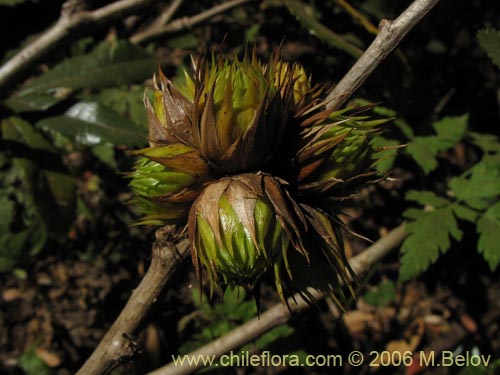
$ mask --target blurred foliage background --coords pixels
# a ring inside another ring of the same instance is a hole
[[[381,0],[268,0],[244,2],[195,24],[188,21],[224,2],[203,0],[171,2],[178,5],[170,24],[184,17],[185,27],[169,29],[154,38],[144,39],[144,32],[161,28],[154,22],[172,4],[160,1],[111,25],[90,25],[56,48],[42,62],[22,76],[11,89],[0,92],[0,372],[8,374],[72,374],[83,363],[117,315],[148,266],[154,230],[132,226],[137,218],[128,202],[131,198],[126,176],[135,160],[125,151],[146,145],[147,121],[143,105],[144,87],[152,87],[151,75],[160,68],[172,79],[189,65],[189,56],[205,47],[218,53],[240,55],[251,45],[264,60],[281,44],[284,59],[303,63],[315,82],[337,83],[373,39],[381,18],[395,18],[411,1]],[[346,220],[358,232],[374,240],[407,218],[409,235],[400,251],[372,269],[359,288],[360,298],[352,303],[346,316],[325,301],[247,346],[250,351],[271,350],[276,353],[322,354],[377,350],[430,350],[434,348],[492,354],[499,368],[500,349],[498,280],[500,215],[500,70],[500,7],[493,1],[472,0],[465,2],[442,1],[406,38],[400,46],[365,83],[352,103],[376,102],[378,115],[396,117],[389,129],[375,141],[378,146],[408,145],[403,149],[384,151],[391,157],[379,166],[393,179],[362,191]],[[210,301],[200,299],[190,264],[186,264],[138,339],[145,352],[136,362],[122,366],[115,374],[142,374],[170,361],[170,354],[185,353],[208,342],[256,315],[256,310],[243,291]],[[1,65],[59,18],[62,1],[0,0]],[[321,374],[322,368],[282,368],[227,370],[239,374],[304,373]],[[350,237],[347,246],[350,256],[363,250],[368,244]],[[277,302],[277,296],[263,286],[263,307]],[[380,373],[414,373],[408,368],[380,368]],[[113,2],[89,1],[82,4],[90,10]],[[476,368],[478,374],[494,374],[495,364],[487,368]],[[439,372],[427,368],[425,373],[460,373],[460,368]],[[348,374],[360,371],[346,366],[337,371]]]

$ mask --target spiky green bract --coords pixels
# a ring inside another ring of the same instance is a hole
[[[292,69],[282,74],[284,79],[275,80],[276,65],[277,61],[273,60],[267,65],[263,65],[254,57],[245,57],[242,61],[236,60],[232,61],[212,58],[211,61],[201,58],[193,61],[192,75],[186,74],[185,86],[178,88],[160,73],[157,80],[153,104],[146,102],[150,120],[150,136],[155,144],[181,142],[197,150],[202,157],[208,161],[214,173],[220,175],[239,173],[256,168],[267,163],[281,140],[288,117],[293,108],[294,82]]]
[[[221,179],[207,186],[192,206],[189,217],[189,234],[192,246],[192,257],[198,277],[201,277],[201,267],[205,270],[209,280],[212,292],[224,285],[255,285],[263,273],[277,262],[286,257],[290,247],[306,256],[306,252],[302,245],[301,234],[295,220],[295,214],[290,208],[287,196],[282,189],[279,181],[271,176],[260,174],[243,174]]]
[[[299,137],[299,146],[295,153],[293,167],[299,190],[308,194],[319,194],[328,199],[344,198],[354,192],[357,187],[362,183],[378,179],[377,173],[373,167],[376,162],[373,158],[375,151],[372,147],[371,143],[374,137],[380,130],[379,126],[388,121],[388,119],[373,120],[367,116],[354,115],[350,116],[346,115],[352,108],[334,112],[324,111],[306,118],[302,121],[304,125]]]
[[[296,292],[300,293],[307,302],[314,303],[317,299],[309,290],[314,289],[322,294],[330,297],[342,308],[346,299],[341,285],[345,285],[354,297],[354,292],[349,283],[356,278],[345,256],[342,231],[345,227],[340,220],[317,207],[313,207],[306,204],[300,204],[300,209],[303,213],[307,231],[303,236],[308,253],[308,259],[292,251],[286,262],[277,263],[274,268],[276,285],[282,301],[286,301],[286,297]]]
[[[133,172],[129,174],[130,181],[129,185],[136,195],[134,200],[138,213],[144,215],[138,224],[151,225],[156,225],[164,223],[182,223],[186,221],[190,206],[201,190],[204,182],[210,179],[208,166],[198,155],[195,150],[182,144],[173,144],[136,151],[133,153],[143,156],[136,163]]]

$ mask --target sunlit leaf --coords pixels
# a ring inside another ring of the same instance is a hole
[[[441,208],[429,211],[410,209],[405,212],[405,216],[412,220],[407,224],[406,229],[409,235],[404,242],[401,249],[402,254],[399,281],[406,281],[417,276],[421,273],[428,269],[429,266],[436,261],[439,255],[448,251],[451,245],[450,238],[451,237],[459,241],[462,237],[462,232],[459,228],[451,206]]]

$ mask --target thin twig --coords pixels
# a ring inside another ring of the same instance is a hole
[[[33,66],[62,42],[70,38],[74,33],[91,25],[93,27],[111,22],[134,12],[151,4],[155,0],[120,0],[93,11],[78,10],[74,12],[69,11],[63,6],[60,17],[56,23],[44,32],[32,42],[22,49],[10,59],[0,68],[0,92],[9,88],[13,81],[25,72],[29,72]]]
[[[143,35],[146,35],[152,31],[164,27],[168,23],[169,23],[174,14],[180,6],[184,0],[173,0],[171,4],[167,7],[165,9],[152,23],[142,30],[141,30],[135,34],[130,38],[133,42],[138,43],[137,41],[146,40]]]
[[[141,326],[142,322],[156,302],[160,294],[177,269],[179,265],[186,257],[189,251],[189,240],[184,240],[175,246],[170,242],[161,239],[161,229],[157,233],[157,240],[153,249],[151,265],[141,282],[132,294],[125,307],[92,354],[76,375],[98,375],[107,374],[122,361],[130,358],[137,354],[137,346],[133,340]]]
[[[187,355],[192,358],[197,365],[190,365],[190,361],[186,360],[181,364],[177,364],[171,363],[148,374],[149,375],[183,375],[192,373],[203,365],[204,362],[196,360],[205,357],[215,360],[225,353],[235,350],[274,328],[287,322],[291,315],[290,310],[282,304],[278,303],[260,316],[249,321],[225,335],[198,349]],[[364,273],[388,254],[402,242],[406,236],[405,225],[401,225],[376,242],[362,253],[352,258],[349,262],[354,271],[358,274]],[[311,306],[297,294],[289,299],[289,304],[293,311],[298,312]],[[321,294],[315,290],[308,291],[318,300],[322,298]]]
[[[382,20],[379,27],[380,31],[373,42],[344,77],[330,93],[327,98],[329,101],[328,106],[332,108],[337,108],[343,105],[375,69],[398,45],[407,33],[437,4],[439,0],[415,0],[396,20],[392,21],[386,20]]]
[[[162,27],[154,28],[133,36],[130,40],[135,43],[140,44],[147,42],[155,38],[180,31],[182,30],[191,28],[217,15],[225,12],[228,10],[243,4],[253,1],[254,0],[231,0],[218,5],[212,8],[191,17],[185,17],[177,19]]]

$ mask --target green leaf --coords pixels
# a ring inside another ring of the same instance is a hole
[[[499,157],[486,156],[482,160],[469,170],[470,178],[464,176],[456,177],[450,181],[449,186],[457,199],[464,201],[471,207],[479,210],[483,210],[489,207],[492,200],[495,200],[500,194],[500,162]]]
[[[447,199],[439,197],[432,191],[418,190],[410,190],[406,195],[406,199],[412,201],[419,203],[422,205],[428,205],[432,206],[436,208],[440,208],[448,206],[451,203]]]
[[[498,202],[487,210],[483,216],[479,220],[477,226],[477,231],[480,235],[478,243],[478,250],[482,253],[484,258],[488,263],[492,271],[495,271],[500,262],[500,247],[498,244],[498,235],[500,232],[500,202]]]
[[[54,374],[53,370],[44,363],[36,354],[35,348],[32,347],[22,355],[18,359],[19,366],[22,368],[26,375],[50,375]]]
[[[450,236],[456,240],[460,240],[462,236],[462,232],[459,228],[451,206],[428,211],[420,210],[411,210],[410,217],[416,220],[407,223],[406,230],[409,234],[404,242],[401,249],[402,254],[399,281],[403,282],[411,279],[417,276],[426,270],[430,265],[436,261],[440,253],[445,253],[450,247]]]
[[[454,205],[453,203],[453,210],[456,216],[461,219],[464,220],[468,221],[472,223],[475,223],[479,215],[477,212],[470,208],[466,206],[455,203]]]
[[[356,58],[360,57],[363,51],[359,48],[350,42],[344,37],[334,32],[317,20],[311,13],[307,11],[307,5],[300,1],[296,0],[282,0],[283,5],[287,8],[290,13],[297,18],[297,19],[312,35],[334,47],[339,49],[347,53]]]
[[[91,148],[91,152],[101,161],[112,169],[116,169],[117,165],[115,157],[115,151],[114,146],[110,143],[105,143],[98,145]]]
[[[91,88],[101,88],[138,82],[150,77],[157,67],[157,63],[154,57],[142,49],[127,41],[120,41],[113,43],[106,42],[100,45],[89,54],[68,59],[57,65],[39,78],[32,81],[9,98],[5,103],[15,111],[45,110],[59,101],[65,99],[74,89]]]
[[[368,291],[363,297],[365,301],[369,304],[376,306],[383,307],[387,306],[390,302],[394,301],[396,297],[396,283],[390,280],[386,280],[377,285],[377,287],[372,290]]]
[[[449,149],[463,138],[467,127],[468,115],[452,117],[446,117],[433,124],[436,134],[435,136],[415,137],[408,145],[406,149],[407,151],[425,172],[427,174],[434,170],[438,165],[436,157],[439,152]]]
[[[478,40],[481,46],[486,52],[488,56],[496,66],[500,68],[500,30],[491,29],[483,29],[478,32],[477,35]]]
[[[426,174],[429,173],[436,168],[438,164],[435,155],[436,154],[435,150],[428,141],[427,137],[416,137],[407,145],[406,150],[420,166]]]
[[[66,137],[71,139],[80,144],[88,146],[93,146],[108,143],[134,148],[144,147],[147,143],[146,139],[147,135],[145,128],[138,126],[129,120],[97,102],[80,102],[69,108],[63,116],[50,117],[39,121],[36,126],[46,131],[59,133]]]
[[[468,120],[468,114],[464,114],[466,115],[451,117],[445,117],[438,121],[433,124],[435,130],[438,138],[439,138],[443,148],[439,149],[442,150],[452,147],[462,139],[464,135],[467,128]]]
[[[133,121],[136,124],[142,127],[146,130],[148,125],[146,110],[144,104],[144,87],[140,85],[132,85],[120,88],[110,88],[102,90],[96,97],[96,100],[115,111],[121,115],[126,117]]]
[[[472,132],[469,131],[468,134],[471,138],[471,142],[478,147],[485,153],[500,153],[500,144],[499,140],[497,136],[491,134],[487,134]]]

